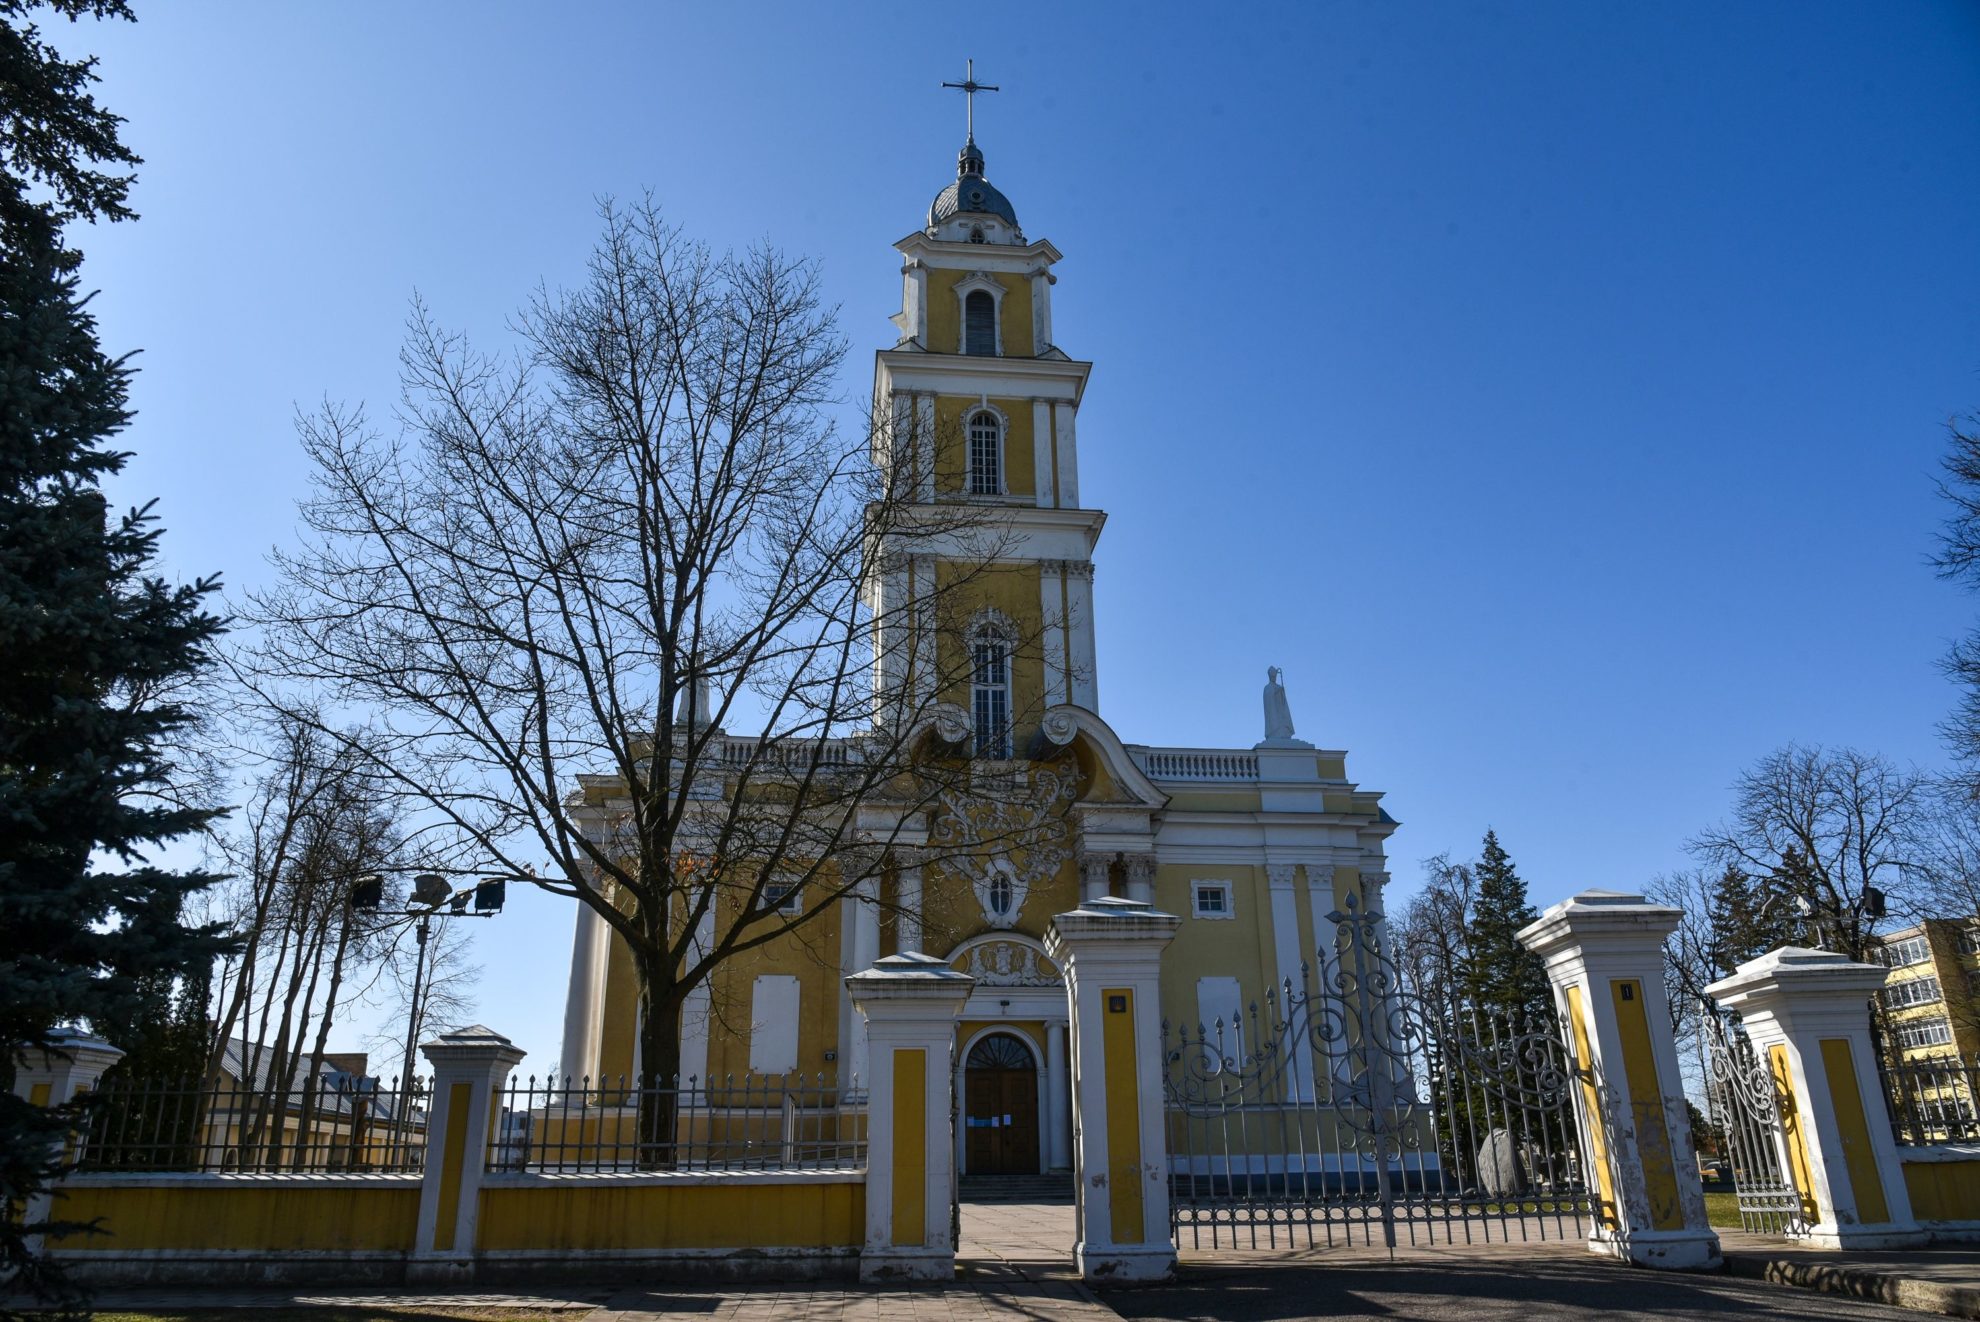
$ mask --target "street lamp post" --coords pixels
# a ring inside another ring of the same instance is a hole
[[[426,992],[425,958],[434,918],[443,916],[467,918],[494,918],[505,905],[507,881],[532,878],[490,873],[456,872],[450,875],[475,878],[473,885],[456,888],[442,872],[426,870],[413,875],[413,894],[404,912],[415,919],[414,931],[416,946],[414,977],[410,995],[400,1085],[402,1092],[410,1089],[416,1062],[417,1039],[421,1025],[422,999]],[[382,906],[384,879],[380,871],[361,876],[351,894],[351,909],[362,912],[375,912]]]

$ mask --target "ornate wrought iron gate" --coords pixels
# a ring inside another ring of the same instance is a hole
[[[1526,1023],[1489,1019],[1462,1008],[1440,986],[1415,986],[1385,945],[1381,915],[1349,903],[1311,966],[1259,1006],[1174,1032],[1164,1024],[1173,1230],[1196,1247],[1309,1247],[1323,1244],[1509,1241],[1582,1236],[1594,1208],[1571,1091],[1580,1082],[1576,1063],[1551,1013]]]
[[[1807,1209],[1792,1176],[1793,1100],[1787,1080],[1775,1072],[1786,1068],[1785,1059],[1762,1060],[1739,1025],[1710,1000],[1700,1003],[1699,1019],[1706,1037],[1712,1119],[1723,1136],[1726,1159],[1732,1175],[1743,1228],[1750,1232],[1795,1237],[1807,1236],[1810,1229]]]

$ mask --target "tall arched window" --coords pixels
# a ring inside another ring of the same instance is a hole
[[[1004,632],[995,625],[987,625],[974,634],[971,641],[972,675],[972,706],[975,754],[980,757],[1006,759],[1010,757],[1010,643]]]
[[[968,492],[974,495],[997,495],[1002,493],[1002,427],[997,415],[984,408],[971,415],[967,428],[968,454]]]
[[[996,356],[996,304],[990,292],[979,289],[967,294],[964,304],[965,328],[965,353],[971,355]]]

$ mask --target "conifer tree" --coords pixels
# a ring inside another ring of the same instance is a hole
[[[1552,1004],[1542,961],[1517,940],[1518,931],[1538,918],[1537,912],[1528,899],[1526,885],[1492,830],[1488,828],[1474,872],[1476,887],[1471,923],[1471,953],[1469,999],[1473,1008],[1485,1016],[1510,1016],[1519,1022],[1542,1022]]]
[[[174,743],[193,715],[173,694],[201,669],[222,623],[205,608],[217,580],[173,586],[154,571],[159,532],[147,507],[114,517],[99,487],[127,458],[109,443],[129,423],[126,364],[103,353],[78,282],[79,253],[63,240],[71,220],[126,220],[129,176],[101,170],[137,163],[118,138],[119,119],[95,103],[93,60],[64,60],[29,18],[132,17],[121,0],[0,0],[0,500],[0,969],[0,1278],[12,1289],[42,1290],[54,1282],[28,1250],[28,1235],[63,1229],[31,1220],[35,1197],[60,1170],[58,1138],[80,1122],[80,1106],[40,1109],[14,1097],[14,1072],[64,1024],[107,1028],[132,1022],[163,981],[204,972],[221,943],[216,934],[181,922],[182,902],[211,878],[152,865],[146,852],[200,827],[212,814],[170,796]]]

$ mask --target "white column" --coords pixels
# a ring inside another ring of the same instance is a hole
[[[688,993],[681,1010],[681,1057],[680,1074],[683,1085],[690,1079],[698,1079],[706,1084],[710,1012],[709,982],[705,979]],[[714,917],[712,907],[698,923],[693,940],[691,959],[698,960],[703,958],[712,945]]]
[[[1748,962],[1705,990],[1723,1005],[1738,1012],[1757,1057],[1786,1088],[1781,1110],[1791,1117],[1800,1161],[1784,1160],[1782,1169],[1796,1175],[1805,1201],[1815,1204],[1808,1241],[1824,1247],[1854,1250],[1922,1245],[1929,1236],[1913,1215],[1870,1035],[1870,1001],[1890,972],[1882,966],[1856,963],[1835,952],[1785,946]]]
[[[879,955],[879,913],[875,901],[876,881],[869,878],[857,884],[848,898],[849,912],[848,968],[855,974],[873,966]],[[854,1012],[850,996],[847,996],[843,1020],[848,1030],[844,1055],[845,1069],[864,1086],[870,1086],[869,1055],[865,1019]]]
[[[1655,1268],[1692,1269],[1714,1267],[1721,1261],[1719,1239],[1709,1226],[1663,981],[1664,942],[1683,916],[1678,909],[1649,903],[1640,895],[1591,890],[1554,905],[1517,934],[1520,941],[1542,958],[1554,992],[1557,1011],[1577,1063],[1578,1085],[1571,1088],[1596,1204],[1589,1243],[1590,1250]]]
[[[1049,401],[1034,398],[1032,431],[1035,502],[1039,508],[1051,508],[1054,504],[1053,485],[1055,476],[1052,463],[1051,429],[1053,425],[1053,406]]]
[[[1130,854],[1124,856],[1127,898],[1146,904],[1152,904],[1154,900],[1153,890],[1157,861],[1154,854]]]
[[[1272,988],[1277,1014],[1284,1022],[1293,1012],[1299,998],[1306,994],[1308,982],[1303,973],[1297,923],[1297,907],[1294,887],[1296,866],[1291,864],[1267,864],[1267,877],[1276,969],[1276,977]],[[1288,1076],[1288,1092],[1291,1100],[1313,1101],[1315,1080],[1310,1035],[1302,1019],[1299,1031],[1294,1034],[1294,1061]]]
[[[563,1027],[560,1072],[570,1080],[580,1080],[598,1072],[603,1003],[611,930],[608,923],[589,903],[579,902],[574,934],[572,960]]]
[[[957,1021],[975,980],[924,954],[902,953],[879,960],[871,968],[844,979],[873,1051],[873,1075],[868,1091],[868,1145],[865,1236],[860,1263],[862,1281],[912,1280],[951,1281],[955,1273],[955,1250],[950,1213],[955,1177],[950,1098]]]
[[[444,1034],[420,1047],[433,1070],[433,1087],[426,1128],[426,1156],[413,1254],[407,1268],[408,1279],[418,1281],[470,1281],[474,1275],[476,1232],[490,1123],[498,1112],[496,1100],[509,1073],[525,1056],[510,1040],[481,1026]]]
[[[1067,1052],[1067,1024],[1049,1021],[1046,1026],[1047,1115],[1046,1124],[1048,1168],[1053,1171],[1066,1170],[1071,1167],[1071,1120],[1069,1108],[1069,1089],[1070,1081]]]
[[[1069,677],[1071,702],[1097,714],[1099,708],[1097,693],[1097,660],[1093,606],[1093,567],[1090,562],[1068,562],[1066,582],[1069,609],[1066,627],[1070,632],[1073,674]]]
[[[1081,900],[1082,906],[1091,901],[1107,898],[1110,893],[1110,874],[1113,854],[1105,852],[1090,852],[1079,855],[1079,865],[1081,880]]]
[[[1162,950],[1173,940],[1181,919],[1132,900],[1109,898],[1086,902],[1077,910],[1056,916],[1045,938],[1048,955],[1065,970],[1071,1022],[1072,1106],[1076,1119],[1076,1263],[1088,1281],[1165,1280],[1174,1270],[1176,1255],[1170,1231],[1167,1138],[1163,1101],[1164,1058],[1161,1039],[1160,966]],[[1134,1120],[1116,1129],[1111,1120],[1127,1116]]]
[[[1058,473],[1056,488],[1059,508],[1079,508],[1079,492],[1076,454],[1075,409],[1070,403],[1056,408],[1057,434]]]
[[[897,874],[897,950],[903,952],[921,950],[923,939],[923,878],[921,865],[917,858],[900,863]]]
[[[1034,355],[1042,355],[1052,344],[1051,295],[1050,290],[1056,278],[1042,265],[1028,272],[1032,300]]]
[[[1066,703],[1070,696],[1066,651],[1067,597],[1064,561],[1045,560],[1039,562],[1045,707],[1050,708]]]

